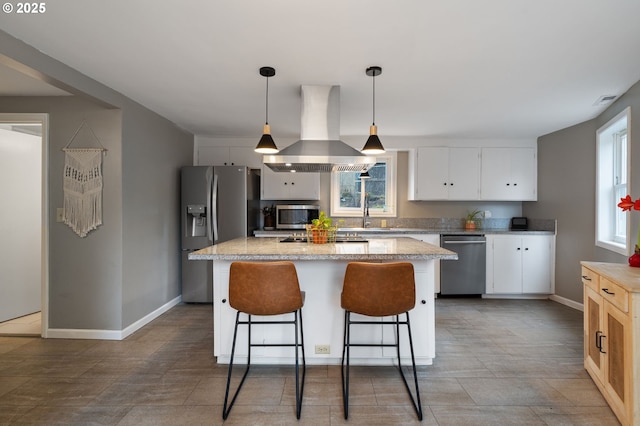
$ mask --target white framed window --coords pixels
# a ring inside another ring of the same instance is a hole
[[[627,108],[596,131],[597,152],[596,177],[597,181],[596,190],[596,246],[604,248],[625,255],[629,255],[629,226],[627,214],[617,207],[620,199],[625,197],[630,191],[628,184],[629,177],[630,127],[630,108]]]
[[[369,169],[370,179],[360,179],[360,172],[332,172],[331,177],[331,216],[362,216],[366,196],[369,207],[369,215],[373,217],[396,217],[396,164],[397,156],[395,152],[388,152],[384,154],[376,156],[376,164]]]

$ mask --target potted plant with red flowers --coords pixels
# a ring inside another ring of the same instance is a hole
[[[640,210],[640,198],[634,201],[629,194],[628,196],[621,198],[621,202],[616,205],[624,211]],[[640,267],[640,247],[637,245],[640,244],[640,226],[638,230],[638,235],[635,246],[634,253],[629,259],[629,265],[635,267]]]

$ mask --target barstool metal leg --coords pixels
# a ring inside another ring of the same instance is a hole
[[[295,320],[286,322],[295,326],[295,340],[294,345],[288,344],[270,344],[266,346],[295,346],[295,368],[296,390],[296,417],[300,419],[302,405],[304,386],[306,375],[306,360],[304,348],[304,338],[302,316],[302,309],[292,312]],[[237,312],[231,351],[222,417],[226,420],[244,383],[249,371],[251,363],[251,350],[252,346],[265,346],[264,344],[251,344],[252,315],[248,315],[248,319],[246,323],[242,323],[248,325],[247,347],[248,351],[246,369],[236,390],[232,398],[230,403],[228,403],[233,368],[237,337],[238,326],[241,324],[240,319],[240,312]],[[302,377],[300,377],[299,365],[300,351],[302,356]]]
[[[349,382],[350,373],[349,369],[350,363],[349,364],[350,356],[350,311],[345,310],[343,342],[343,349],[341,365],[342,390],[343,396],[343,400],[344,418],[348,420]],[[345,369],[345,353],[346,355],[346,372]]]
[[[400,356],[399,322],[398,316],[396,316],[397,338],[396,342],[398,359],[398,366],[400,373],[419,420],[422,420],[423,416],[418,383],[417,372],[414,353],[411,329],[410,325],[409,312],[406,312],[406,321],[412,365],[413,374],[415,389],[415,399],[412,394],[409,386],[407,382],[402,368]]]
[[[410,325],[409,313],[406,311],[406,322],[400,322],[399,315],[395,315],[395,321],[386,323],[395,325],[395,344],[383,344],[379,345],[375,344],[358,344],[358,346],[395,346],[397,355],[399,372],[413,405],[419,420],[423,420],[423,415],[420,397],[412,336]],[[349,382],[350,356],[350,327],[351,323],[350,316],[350,311],[345,310],[344,330],[343,349],[341,367],[342,388],[343,396],[344,418],[348,419]],[[414,383],[415,387],[415,398],[412,393],[402,369],[400,347],[400,324],[406,324],[408,333]]]
[[[302,310],[294,311],[295,321],[295,368],[296,390],[296,415],[297,419],[300,419],[306,371],[306,362],[304,348],[304,341],[302,317]],[[302,377],[300,381],[299,377],[299,348],[301,349],[302,355]],[[300,343],[298,340],[298,329],[300,333]],[[298,323],[298,317],[299,319],[299,326]]]
[[[233,363],[235,352],[238,327],[239,323],[240,312],[237,312],[236,316],[230,361],[229,364],[228,375],[224,400],[222,418],[226,420],[234,404],[240,390],[246,378],[250,368],[251,348],[251,317],[249,314],[248,327],[248,355],[246,369],[230,403],[227,408],[231,380],[233,367]]]

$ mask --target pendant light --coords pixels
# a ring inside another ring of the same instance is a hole
[[[268,79],[276,74],[275,68],[264,66],[266,67],[261,67],[259,71],[261,76],[266,77],[266,105],[265,109],[266,113],[265,124],[263,127],[263,134],[259,142],[254,151],[263,154],[275,154],[279,151],[270,133],[270,127],[268,123]]]
[[[377,134],[377,127],[375,124],[375,77],[381,74],[382,70],[380,66],[371,66],[366,69],[366,75],[373,77],[373,121],[370,127],[370,135],[363,148],[361,152],[365,154],[381,154],[386,152]]]
[[[371,177],[368,171],[367,171],[360,173],[359,178],[362,179],[367,179],[371,178]]]

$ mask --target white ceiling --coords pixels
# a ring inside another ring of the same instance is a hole
[[[329,84],[341,86],[341,135],[366,135],[372,120],[372,78],[365,75],[366,67],[379,64],[384,70],[376,80],[376,119],[381,137],[406,136],[498,138],[535,137],[591,119],[607,107],[593,105],[601,95],[621,95],[640,78],[640,1],[634,0],[400,0],[270,0],[188,0],[176,1],[138,0],[58,0],[46,3],[45,14],[0,13],[0,29],[135,100],[195,134],[259,138],[265,118],[265,80],[257,71],[264,65],[276,67],[277,75],[269,80],[269,119],[274,137],[298,137],[300,126],[300,84]],[[0,72],[0,95],[6,91],[5,79]]]

